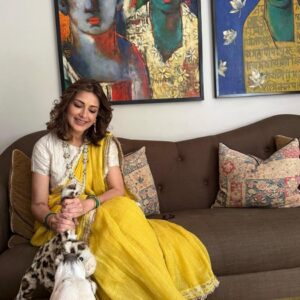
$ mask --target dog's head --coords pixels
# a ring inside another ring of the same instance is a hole
[[[72,253],[67,253],[63,255],[63,258],[58,265],[55,275],[55,282],[63,282],[63,280],[67,278],[78,279],[85,279],[86,277],[86,273],[84,265],[82,261],[78,258],[76,254]]]
[[[61,201],[62,201],[67,198],[74,198],[78,196],[79,195],[79,191],[80,189],[79,185],[73,182],[72,183],[66,186],[62,189],[61,196]]]
[[[77,240],[66,240],[68,241],[64,241],[62,245],[63,249],[62,254],[56,257],[55,263],[57,267],[61,262],[62,262],[66,260],[66,258],[76,257],[76,260],[80,261],[83,264],[85,272],[85,277],[89,277],[90,276],[95,272],[97,263],[95,258],[93,254],[91,252],[88,246],[85,242]]]

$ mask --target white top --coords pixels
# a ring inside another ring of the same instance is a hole
[[[64,158],[63,141],[56,136],[56,135],[52,133],[48,133],[48,134],[39,139],[36,143],[33,150],[31,168],[32,172],[35,172],[42,175],[46,175],[50,177],[50,190],[62,184],[67,175],[66,161]],[[105,177],[106,177],[110,168],[115,166],[119,166],[118,149],[116,143],[112,140],[109,147],[108,154],[108,159],[107,164],[105,167]],[[70,144],[70,157],[69,161],[72,162],[72,166],[76,165],[79,159],[80,155],[82,151],[82,147],[78,147]]]

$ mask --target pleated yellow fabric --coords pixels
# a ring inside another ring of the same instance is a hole
[[[89,232],[89,245],[97,260],[97,268],[93,278],[97,283],[97,299],[106,300],[155,300],[203,299],[218,286],[218,281],[212,271],[210,260],[206,249],[197,237],[180,226],[163,220],[147,220],[135,201],[127,197],[116,197],[102,204],[97,210]],[[106,189],[102,174],[106,148],[109,139],[104,139],[99,147],[89,146],[89,165],[95,160],[102,161],[96,164],[96,168],[89,166],[86,184],[86,195],[92,192],[98,195]],[[42,226],[37,224],[37,231],[31,243],[42,244],[52,235]],[[84,217],[80,219],[77,231],[79,238],[84,235]],[[49,203],[54,201],[51,195]],[[77,166],[76,171],[81,169]],[[79,165],[83,163],[79,161]]]

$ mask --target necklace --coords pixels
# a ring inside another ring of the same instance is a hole
[[[88,158],[88,144],[86,143],[79,147],[78,152],[71,161],[70,158],[71,158],[70,151],[70,145],[66,141],[62,141],[63,151],[64,152],[63,156],[65,160],[66,164],[66,170],[68,178],[71,182],[71,184],[75,184],[79,195],[83,193],[84,191],[85,186],[86,182],[86,173]],[[83,154],[83,176],[81,184],[76,178],[73,171],[73,165],[81,153]]]

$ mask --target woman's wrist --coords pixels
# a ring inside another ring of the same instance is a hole
[[[53,216],[57,214],[51,211],[49,212],[44,216],[43,220],[43,224],[47,229],[51,229],[51,222],[49,222]]]
[[[99,196],[94,195],[90,195],[89,194],[88,199],[92,199],[94,202],[94,207],[91,209],[98,209],[96,208],[100,207],[101,203],[101,200]]]

